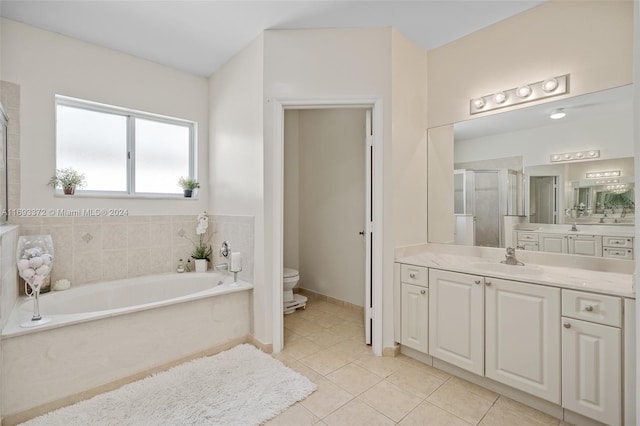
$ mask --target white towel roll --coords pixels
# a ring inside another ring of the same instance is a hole
[[[231,254],[230,269],[231,272],[240,272],[242,269],[242,257],[240,252],[232,252]]]

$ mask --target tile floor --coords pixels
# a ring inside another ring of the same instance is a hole
[[[316,425],[340,426],[375,425],[448,425],[454,426],[483,425],[567,425],[559,420],[490,391],[455,377],[403,355],[396,357],[375,357],[369,346],[364,344],[362,315],[356,311],[323,301],[310,300],[306,310],[298,309],[295,314],[285,315],[285,346],[283,352],[274,356],[291,368],[306,376],[318,385],[318,389],[311,395],[267,423],[271,426],[282,425],[293,426]]]

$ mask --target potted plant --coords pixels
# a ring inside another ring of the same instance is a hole
[[[196,229],[196,233],[198,236],[198,244],[194,243],[195,248],[194,249],[191,256],[195,261],[195,272],[206,272],[207,268],[207,262],[209,261],[212,254],[212,248],[210,244],[208,244],[205,237],[208,229],[208,217],[206,211],[198,214],[198,223]]]
[[[199,183],[193,178],[189,177],[180,177],[178,184],[184,191],[184,196],[188,198],[192,197],[193,190],[200,187]]]
[[[85,176],[72,168],[66,168],[62,169],[57,169],[55,175],[50,178],[48,184],[54,188],[61,187],[65,195],[73,195],[76,188],[82,188],[85,184]]]

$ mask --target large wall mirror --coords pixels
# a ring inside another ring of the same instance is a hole
[[[0,224],[3,224],[7,222],[8,216],[7,208],[8,194],[7,149],[7,130],[8,120],[1,103],[0,106]]]
[[[439,168],[429,175],[429,201],[439,209],[439,217],[429,217],[429,241],[496,247],[512,245],[512,230],[516,225],[531,224],[533,229],[576,223],[582,226],[634,227],[635,219],[634,180],[632,86],[623,87],[577,96],[465,121],[429,130],[429,147],[436,146],[440,153],[449,150],[449,157],[440,155],[451,166]],[[550,115],[558,110],[566,114],[560,119],[551,119]],[[569,153],[582,158],[564,160]],[[449,140],[439,139],[443,135],[451,135]],[[453,132],[443,132],[443,128],[452,128]]]

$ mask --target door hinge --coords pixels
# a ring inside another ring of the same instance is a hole
[[[366,317],[369,318],[373,319],[374,317],[374,313],[373,308],[369,307],[366,307]]]

